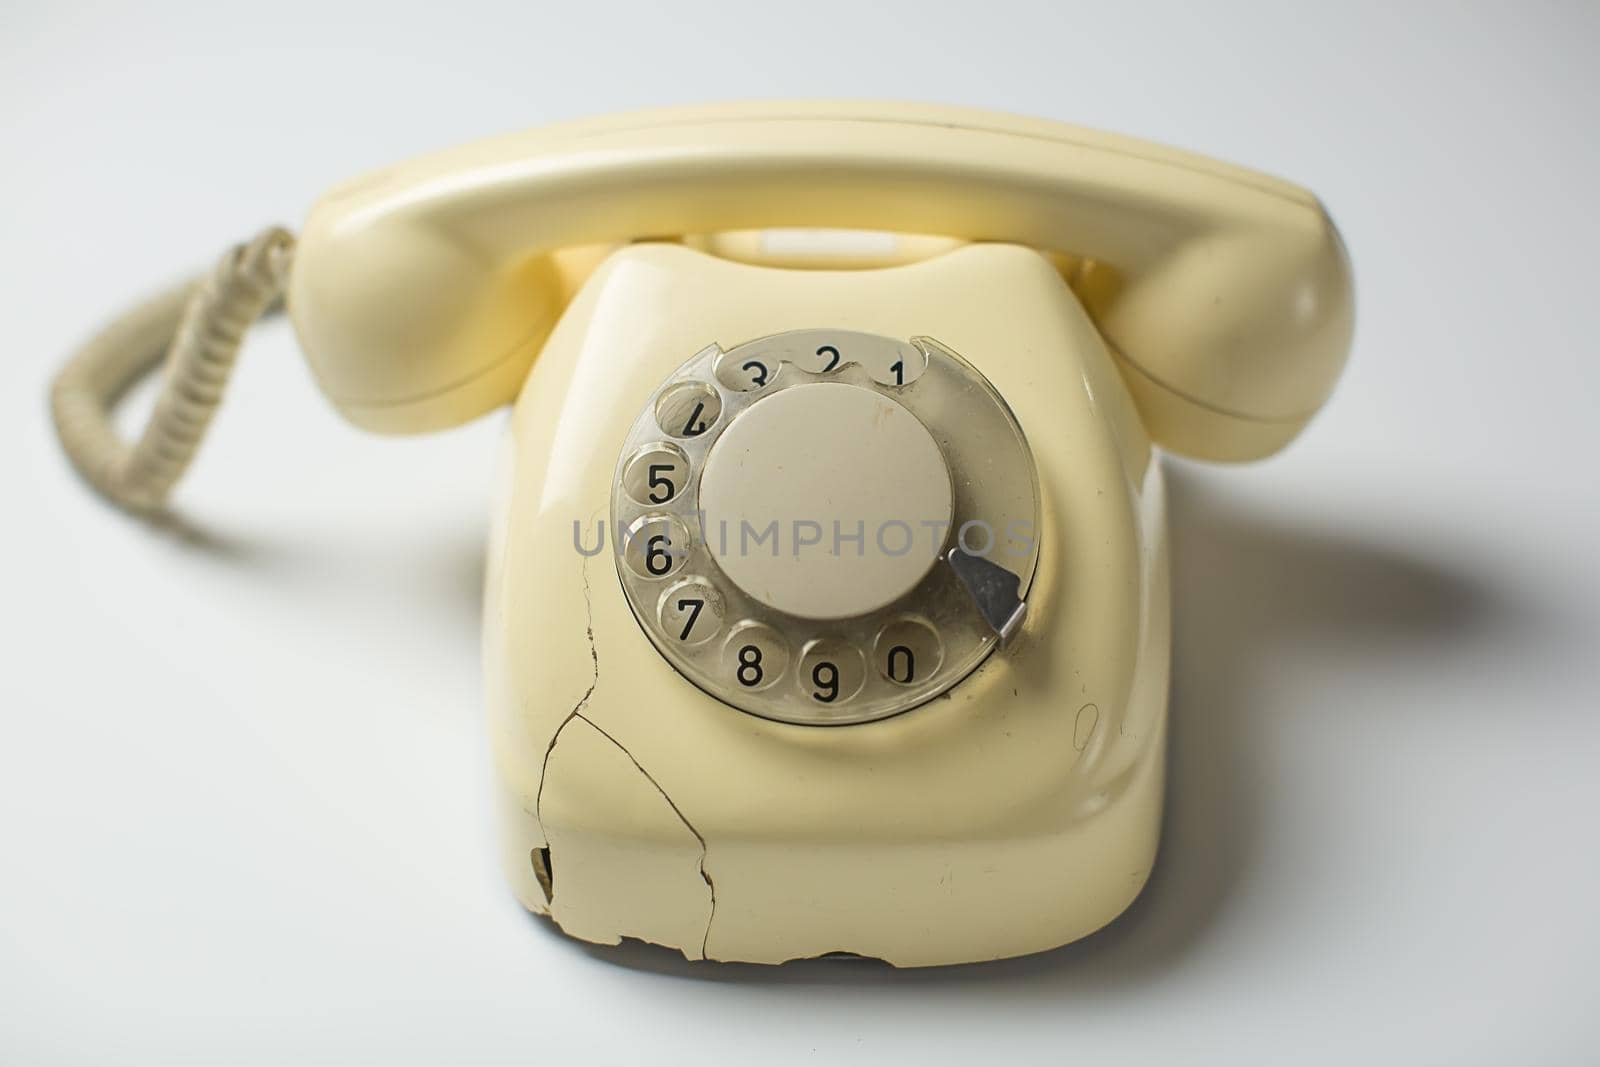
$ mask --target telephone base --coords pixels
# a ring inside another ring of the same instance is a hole
[[[1170,616],[1161,470],[1112,358],[1082,307],[1046,257],[1015,245],[971,245],[918,264],[870,271],[787,271],[733,263],[673,244],[638,244],[614,253],[578,294],[537,363],[511,419],[489,556],[485,632],[491,734],[503,797],[505,867],[521,901],[576,938],[609,945],[627,937],[677,948],[688,958],[771,963],[843,952],[912,967],[994,959],[1040,951],[1083,937],[1114,919],[1138,894],[1155,858],[1161,813]],[[1027,615],[1011,639],[945,692],[889,718],[830,727],[775,720],[716,699],[658,654],[617,578],[623,560],[578,548],[573,536],[609,513],[618,462],[637,412],[687,358],[716,342],[724,351],[752,339],[821,325],[900,339],[930,335],[971,361],[1005,398],[1034,452],[1042,509]]]

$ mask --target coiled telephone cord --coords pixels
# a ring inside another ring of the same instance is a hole
[[[251,325],[280,306],[295,242],[289,231],[274,227],[229,250],[207,275],[170,289],[124,313],[78,350],[57,375],[51,391],[52,416],[61,444],[76,469],[101,495],[131,512],[147,515],[161,511],[171,491],[192,460],[222,398],[244,336]],[[111,418],[118,403],[138,381],[161,367],[165,378],[152,414],[136,442],[121,438]]]

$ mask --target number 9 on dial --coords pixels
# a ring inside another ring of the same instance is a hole
[[[849,702],[861,688],[865,677],[862,656],[853,646],[841,641],[823,639],[810,642],[805,646],[800,660],[797,682],[807,699],[819,705]]]

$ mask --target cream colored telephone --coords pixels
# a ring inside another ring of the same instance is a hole
[[[486,663],[507,872],[522,903],[585,941],[639,938],[708,959],[771,962],[843,952],[917,966],[1022,955],[1072,941],[1109,922],[1138,895],[1155,857],[1161,808],[1169,651],[1168,573],[1161,478],[1151,445],[1206,459],[1252,460],[1286,445],[1328,396],[1346,356],[1353,322],[1348,262],[1332,223],[1310,193],[1281,181],[1172,150],[1043,121],[928,106],[811,103],[708,107],[585,121],[468,146],[369,175],[336,189],[314,208],[296,247],[280,230],[232,253],[206,281],[137,310],[91,344],[57,380],[54,411],[69,454],[95,485],[133,510],[157,510],[201,437],[245,327],[286,289],[288,311],[320,386],[351,422],[386,433],[441,429],[514,401],[491,540],[485,612]],[[127,446],[112,433],[108,410],[133,379],[164,360],[168,383],[144,438]]]

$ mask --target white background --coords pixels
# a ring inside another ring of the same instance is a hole
[[[0,1062],[882,1062],[1576,1063],[1596,1055],[1600,884],[1600,613],[1596,315],[1600,16],[1592,5],[1087,5],[999,3],[609,4],[71,4],[10,0],[0,12],[0,240],[4,658],[0,691]],[[1017,962],[916,973],[841,961],[758,968],[687,964],[662,949],[586,949],[523,914],[503,888],[493,857],[477,654],[481,545],[498,417],[441,437],[383,441],[345,427],[318,396],[282,324],[253,338],[213,437],[176,501],[185,524],[162,531],[137,526],[90,497],[59,457],[44,410],[51,368],[106,314],[273,220],[295,224],[321,189],[365,169],[481,135],[612,109],[713,99],[820,95],[927,99],[1040,114],[1196,149],[1305,182],[1325,198],[1351,246],[1359,285],[1358,345],[1336,399],[1299,442],[1272,462],[1228,471],[1171,463],[1177,592],[1172,764],[1164,849],[1147,893],[1115,926],[1073,947]]]

